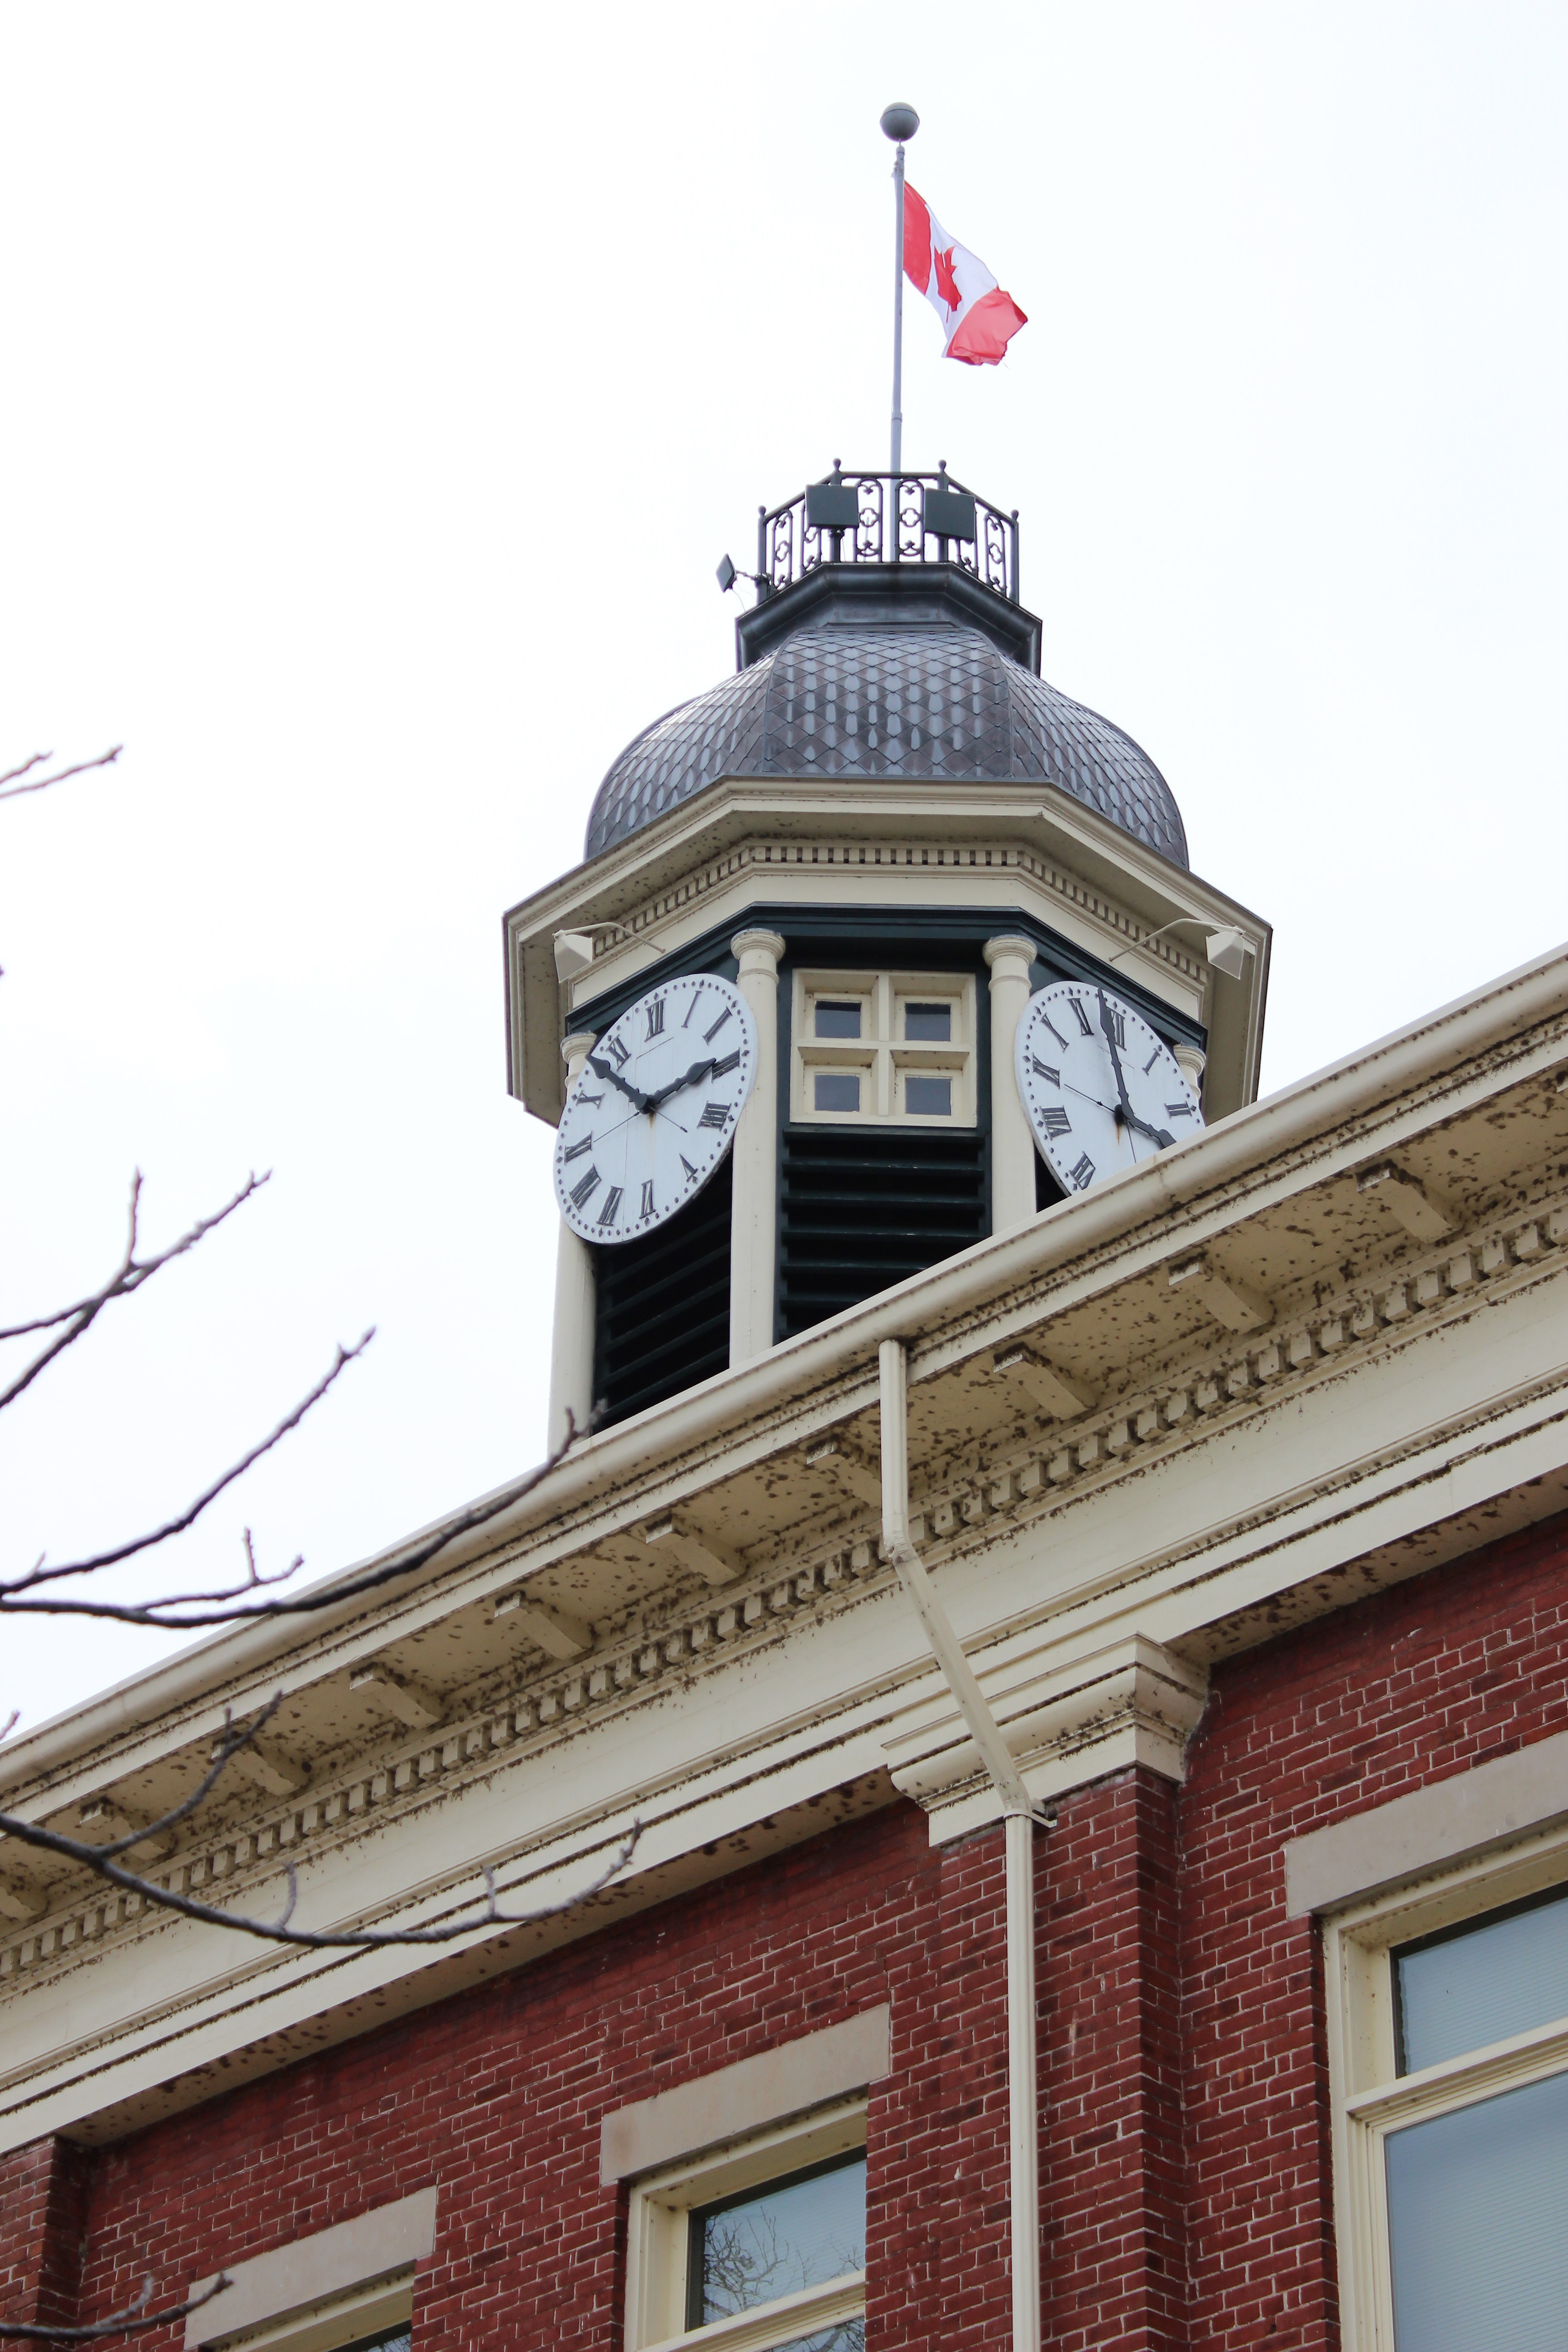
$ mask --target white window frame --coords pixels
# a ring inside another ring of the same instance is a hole
[[[1396,2074],[1393,1952],[1395,1948],[1568,1884],[1568,1828],[1559,1826],[1489,1855],[1423,1876],[1324,1916],[1323,1951],[1333,2148],[1334,2202],[1344,2352],[1395,2352],[1384,2144],[1391,2132],[1568,2070],[1568,2019],[1560,2020],[1416,2072]]]
[[[865,2314],[865,2272],[855,2271],[826,2284],[694,2329],[685,2326],[690,2210],[866,2147],[868,2103],[863,2096],[843,2101],[668,2165],[632,2183],[628,2212],[626,2352],[759,2352]]]
[[[945,1129],[973,1128],[977,1121],[976,985],[973,974],[954,972],[797,970],[793,980],[791,1118],[797,1121],[837,1126],[926,1126]],[[910,1042],[899,1035],[904,1003],[948,1003],[953,1010],[950,1042]],[[856,1070],[863,1076],[861,1108],[854,1111],[817,1110],[813,1080],[818,1071]],[[819,998],[862,1004],[862,1034],[858,1040],[826,1040],[815,1036],[814,1002]],[[953,1079],[952,1114],[910,1113],[904,1108],[904,1083],[909,1075],[948,1075]]]

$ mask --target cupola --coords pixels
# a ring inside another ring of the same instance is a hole
[[[651,723],[614,761],[591,803],[584,864],[506,917],[511,1091],[560,1129],[555,1168],[561,1222],[552,1423],[603,1426],[655,1407],[1036,1214],[1069,1213],[1076,1197],[1253,1097],[1268,948],[1268,928],[1190,872],[1184,826],[1166,779],[1131,736],[1040,677],[1041,623],[1021,604],[1019,520],[947,476],[834,471],[758,519],[754,603],[737,618],[735,674]],[[1019,1063],[1026,1014],[1047,1050]]]

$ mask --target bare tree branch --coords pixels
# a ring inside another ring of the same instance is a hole
[[[284,1868],[289,1898],[278,1920],[266,1921],[209,1905],[121,1867],[111,1856],[160,1833],[166,1822],[184,1818],[199,1800],[194,1799],[111,1846],[100,1847],[0,1811],[0,1832],[83,1865],[117,1888],[140,1895],[151,1906],[171,1910],[198,1922],[242,1932],[261,1939],[305,1948],[380,1948],[386,1946],[444,1945],[489,1926],[531,1925],[576,1906],[602,1890],[627,1865],[640,1841],[643,1824],[635,1820],[617,1852],[598,1876],[555,1903],[513,1913],[500,1907],[492,1868],[485,1868],[486,1904],[478,1915],[439,1927],[419,1929],[358,1929],[320,1932],[296,1928],[290,1925],[298,1898],[297,1874],[291,1863]],[[209,1775],[200,1794],[205,1794],[215,1775]]]
[[[81,2326],[60,2326],[0,2322],[0,2338],[36,2340],[65,2345],[99,2340],[120,2335],[138,2333],[178,2321],[204,2305],[234,2284],[226,2274],[221,2273],[201,2294],[155,2313],[149,2310],[154,2282],[150,2274],[141,2294],[132,2305],[102,2321]]]
[[[268,1435],[225,1471],[185,1509],[153,1531],[83,1560],[47,1568],[41,1560],[18,1579],[0,1581],[0,1612],[106,1615],[129,1622],[223,1622],[225,1618],[198,1618],[171,1621],[143,1612],[194,1602],[231,1601],[261,1585],[284,1580],[302,1561],[269,1577],[257,1572],[247,1530],[247,1550],[251,1570],[242,1584],[218,1591],[181,1596],[168,1601],[126,1605],[89,1602],[68,1597],[32,1600],[37,1587],[115,1565],[187,1530],[216,1498],[291,1432],[326,1394],[348,1365],[363,1354],[375,1334],[372,1326],[351,1349],[338,1346],[332,1366]]]
[[[6,801],[41,791],[81,773],[110,765],[117,761],[124,746],[120,744],[94,759],[81,761],[50,775],[22,782],[17,780],[29,777],[33,770],[55,757],[51,751],[37,753],[16,768],[0,775],[0,801]]]
[[[142,1602],[118,1602],[37,1593],[36,1586],[59,1575],[85,1572],[101,1562],[77,1563],[70,1570],[35,1569],[9,1583],[0,1582],[0,1618],[26,1614],[79,1615],[143,1626],[194,1630],[258,1618],[316,1614],[417,1570],[454,1540],[505,1513],[541,1484],[581,1434],[569,1412],[565,1440],[543,1462],[516,1482],[441,1522],[432,1532],[363,1574],[287,1599],[240,1604],[254,1586],[281,1580],[256,1575],[222,1594],[175,1595]],[[144,1538],[103,1556],[103,1561],[128,1557],[154,1538]],[[292,1424],[298,1413],[275,1431],[269,1445]],[[318,1389],[321,1394],[342,1366],[340,1362]],[[238,1475],[238,1468],[225,1475],[214,1493]],[[349,1361],[358,1349],[339,1354]],[[267,1450],[263,1444],[249,1459]]]
[[[213,1215],[199,1220],[165,1249],[142,1261],[135,1257],[142,1175],[137,1170],[132,1184],[127,1246],[117,1268],[99,1290],[72,1306],[39,1319],[0,1330],[0,1342],[67,1323],[68,1328],[30,1362],[8,1387],[0,1391],[0,1410],[12,1403],[53,1360],[89,1329],[100,1311],[114,1298],[132,1296],[156,1273],[188,1252],[254,1196],[270,1179],[270,1171],[258,1177],[253,1171],[237,1192]]]

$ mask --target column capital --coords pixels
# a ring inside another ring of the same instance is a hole
[[[998,968],[1009,962],[1021,961],[1024,968],[1023,976],[1027,979],[1029,970],[1039,952],[1034,940],[1024,936],[1004,934],[985,940],[983,950],[984,959],[994,973],[998,972]],[[1003,977],[1018,977],[1017,971],[999,973]]]
[[[1206,1056],[1203,1050],[1190,1044],[1183,1042],[1176,1044],[1173,1050],[1179,1066],[1196,1092],[1201,1092],[1201,1084],[1206,1065]]]
[[[596,1040],[597,1032],[584,1031],[571,1034],[562,1041],[560,1051],[565,1066],[568,1085],[572,1084],[580,1073]]]
[[[769,929],[758,928],[745,929],[732,936],[731,947],[741,965],[742,972],[773,978],[776,976],[777,962],[785,951],[786,941],[780,935]]]

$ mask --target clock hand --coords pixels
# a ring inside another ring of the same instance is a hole
[[[1097,992],[1100,1007],[1101,1025],[1110,1054],[1117,1084],[1121,1115],[1130,1128],[1163,1148],[1173,1143],[1174,1137],[1165,1129],[1155,1128],[1141,1118],[1133,1110],[1128,1094],[1115,1039],[1114,1026],[1102,988]]]
[[[631,1100],[640,1111],[649,1111],[653,1107],[652,1099],[620,1076],[615,1067],[589,1054],[585,1066],[616,1087]]]
[[[682,1076],[670,1082],[654,1095],[646,1098],[647,1108],[656,1110],[678,1092],[712,1074],[716,1065],[713,1057],[692,1063]]]

